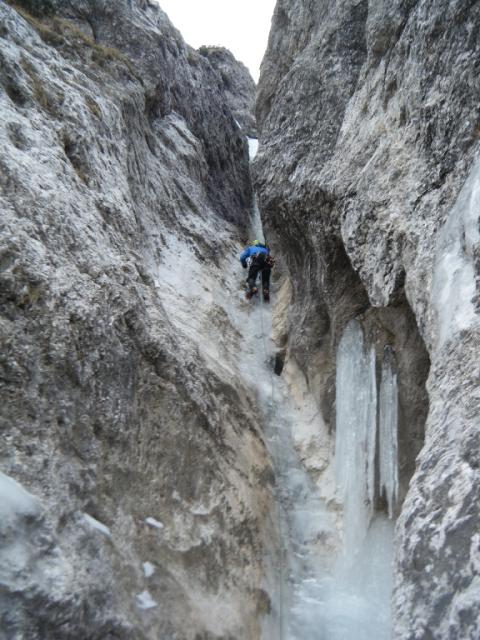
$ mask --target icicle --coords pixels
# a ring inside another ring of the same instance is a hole
[[[367,430],[367,495],[371,513],[373,512],[374,497],[375,491],[375,455],[376,449],[377,395],[376,372],[376,363],[375,350],[372,344],[368,357],[368,361],[369,379],[368,383],[369,393],[368,412],[366,420]]]
[[[336,476],[340,497],[344,505],[345,555],[354,555],[361,545],[368,529],[373,510],[375,442],[376,430],[376,405],[377,401],[375,371],[375,354],[373,349],[365,353],[362,329],[357,321],[351,321],[346,328],[339,345],[337,355],[336,402],[336,452],[335,456]]]
[[[392,518],[398,492],[397,433],[398,428],[397,389],[397,376],[393,369],[393,353],[391,347],[386,347],[383,360],[380,393],[379,428],[380,493],[384,492],[388,503],[389,518]]]
[[[344,522],[344,552],[337,560],[330,577],[319,584],[322,603],[319,607],[320,623],[313,633],[301,637],[317,637],[332,640],[389,640],[391,633],[390,599],[392,586],[393,523],[384,513],[374,513],[374,502],[378,492],[378,473],[376,465],[377,403],[382,403],[382,424],[390,429],[388,443],[383,436],[382,445],[385,451],[379,451],[378,458],[392,463],[394,443],[396,447],[396,381],[390,359],[385,363],[380,393],[377,398],[376,353],[373,345],[366,351],[361,325],[355,320],[347,325],[337,350],[336,399],[336,435],[335,468],[339,497],[343,502]],[[390,465],[388,491],[393,497],[396,493],[396,485],[391,482],[395,472]]]

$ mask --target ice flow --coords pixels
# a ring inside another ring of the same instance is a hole
[[[339,345],[337,356],[335,472],[339,502],[343,508],[342,540],[335,562],[329,563],[321,544],[335,528],[334,519],[321,498],[319,488],[310,477],[297,454],[292,436],[298,416],[292,409],[287,388],[281,379],[276,378],[274,389],[277,416],[272,427],[275,431],[270,440],[277,478],[277,499],[279,503],[283,539],[284,585],[278,609],[282,638],[289,640],[388,640],[390,636],[390,597],[392,585],[393,523],[392,519],[398,487],[397,452],[397,384],[393,351],[389,346],[385,348],[378,386],[375,349],[365,345],[362,328],[356,320],[347,326]],[[388,514],[376,512],[375,506],[382,497],[388,506]]]
[[[365,345],[361,324],[354,320],[348,324],[340,341],[337,354],[336,398],[336,440],[335,467],[339,498],[343,506],[343,548],[330,577],[324,581],[323,595],[323,633],[317,637],[327,640],[388,640],[390,636],[390,599],[392,584],[391,568],[393,548],[393,514],[398,486],[397,453],[397,385],[393,353],[390,347],[385,348],[381,373],[380,390],[377,394],[376,357],[374,347]],[[382,496],[387,500],[389,517],[375,511],[376,500]],[[379,473],[375,472],[378,459]]]

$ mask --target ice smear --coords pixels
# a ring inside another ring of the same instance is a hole
[[[391,636],[391,615],[390,600],[392,589],[393,522],[384,516],[379,515],[374,518],[361,545],[354,556],[347,554],[339,559],[331,576],[322,583],[318,595],[318,613],[317,628],[323,632],[318,636],[327,640],[388,640]],[[304,635],[305,640],[315,636]]]
[[[266,431],[266,443],[272,459],[275,474],[276,510],[272,515],[280,540],[279,548],[271,559],[271,572],[267,589],[272,597],[272,614],[264,620],[263,639],[268,640],[275,638],[306,640],[315,637],[316,627],[304,629],[306,610],[310,616],[318,609],[317,595],[320,575],[324,575],[325,560],[322,540],[333,534],[335,525],[331,514],[327,509],[318,487],[309,475],[301,460],[295,445],[295,438],[303,423],[309,424],[311,420],[311,409],[307,403],[298,404],[292,399],[286,380],[272,373],[272,354],[276,351],[272,339],[272,319],[269,307],[256,300],[241,313],[236,312],[236,321],[242,334],[241,352],[237,360],[238,372],[247,385],[255,391],[258,406],[262,412]],[[255,205],[251,234],[260,240],[264,238],[258,209]]]
[[[152,517],[147,517],[146,519],[145,517],[145,522],[151,526],[158,529],[163,529],[164,527],[164,525],[159,521]]]
[[[35,515],[39,512],[40,506],[38,499],[28,492],[17,482],[12,478],[0,471],[0,518],[2,527],[13,524],[17,516]]]
[[[148,590],[145,590],[136,596],[137,606],[143,610],[147,610],[158,606],[158,603],[154,601],[151,595]]]
[[[449,339],[462,330],[474,326],[480,329],[480,315],[478,311],[479,287],[475,273],[475,253],[479,251],[480,237],[480,158],[474,165],[455,203],[439,236],[432,291],[433,307],[436,311],[438,330],[437,345],[438,349]]]
[[[51,594],[54,602],[59,602],[67,590],[66,603],[70,599],[72,590],[75,585],[75,571],[60,547],[48,523],[41,501],[27,491],[14,479],[0,472],[0,591],[0,616],[3,623],[0,638],[19,636],[15,632],[18,627],[12,628],[12,634],[4,635],[7,617],[11,621],[15,619],[13,602],[31,597],[43,599],[43,594]],[[21,627],[23,618],[19,618]]]
[[[84,513],[83,516],[87,523],[94,529],[99,531],[103,534],[107,536],[111,536],[111,532],[109,528],[105,525],[93,517],[86,513]]]
[[[154,573],[155,571],[155,566],[151,563],[148,561],[143,563],[142,567],[143,567],[144,576],[147,578],[151,577]]]
[[[265,240],[262,226],[260,221],[260,217],[257,200],[257,198],[255,195],[254,204],[254,215],[252,223],[252,233],[253,239],[257,239],[261,242],[265,243]]]

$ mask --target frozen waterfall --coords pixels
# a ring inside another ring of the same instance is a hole
[[[385,349],[381,370],[377,376],[375,349],[365,346],[362,328],[357,321],[352,321],[346,328],[338,349],[336,402],[337,420],[335,468],[339,500],[343,506],[343,542],[334,563],[323,545],[323,540],[335,534],[335,519],[323,501],[318,486],[310,477],[297,453],[292,435],[303,416],[292,405],[287,386],[282,379],[275,376],[273,390],[275,396],[276,416],[267,434],[276,474],[282,547],[283,568],[277,578],[284,581],[274,604],[275,624],[270,627],[264,639],[297,640],[388,640],[390,636],[390,596],[392,588],[393,520],[398,483],[397,458],[397,383],[394,354],[390,346]],[[382,495],[388,503],[388,514],[374,511]],[[269,400],[270,391],[266,390],[265,405]]]
[[[361,325],[353,319],[345,329],[337,351],[335,472],[339,499],[343,506],[343,546],[332,569],[328,570],[324,565],[312,563],[312,575],[306,580],[300,580],[302,588],[296,591],[302,606],[296,605],[303,614],[304,626],[296,626],[301,632],[287,637],[302,640],[388,640],[390,636],[390,597],[392,588],[393,516],[398,485],[397,456],[397,383],[393,350],[389,347],[385,348],[379,386],[377,377],[375,348],[366,346]],[[375,512],[375,505],[383,494],[388,503],[388,514]]]
[[[397,404],[397,379],[392,348],[387,345],[384,350],[381,374],[380,390],[378,399],[375,346],[365,347],[361,325],[353,319],[346,328],[340,342],[337,353],[336,400],[336,438],[335,469],[339,496],[344,508],[344,527],[345,547],[347,554],[356,552],[364,539],[374,513],[375,497],[384,495],[388,505],[388,517],[392,518],[398,491],[397,435],[398,427]],[[378,462],[379,474],[376,473],[376,458]],[[377,434],[379,446],[376,452]]]
[[[390,598],[392,585],[393,525],[392,519],[398,487],[397,452],[397,391],[393,350],[389,347],[385,348],[381,374],[380,389],[378,394],[375,348],[366,346],[361,325],[355,319],[348,324],[340,341],[337,353],[336,403],[336,441],[335,468],[339,498],[343,506],[343,552],[337,562],[332,575],[325,585],[325,603],[324,634],[317,637],[327,640],[388,640],[390,636]],[[387,501],[389,516],[375,511],[376,501],[383,493]]]
[[[338,347],[337,358],[336,401],[336,428],[335,473],[341,501],[344,507],[344,525],[345,547],[349,553],[354,553],[361,545],[372,516],[374,495],[375,465],[376,413],[377,400],[375,366],[375,353],[373,348],[366,352],[364,348],[361,329],[356,321],[352,321],[346,329]]]
[[[379,398],[377,403],[377,383],[375,350],[373,345],[366,349],[360,324],[353,319],[346,328],[339,345],[337,355],[336,399],[336,444],[335,467],[339,496],[344,507],[344,527],[345,547],[347,554],[356,552],[365,537],[373,515],[375,497],[384,495],[387,501],[389,517],[392,518],[398,491],[397,436],[397,380],[394,368],[394,356],[391,346],[385,346],[381,375]],[[376,481],[376,457],[377,423],[378,427],[378,464],[379,470],[378,487]]]

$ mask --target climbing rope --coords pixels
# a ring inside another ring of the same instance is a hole
[[[275,481],[275,492],[277,495],[277,512],[278,528],[280,540],[279,586],[279,640],[283,640],[284,636],[283,626],[284,578],[283,572],[284,556],[283,532],[282,519],[280,509],[280,498],[277,485]],[[261,333],[266,365],[269,371],[271,387],[271,406],[267,418],[270,423],[272,430],[276,430],[275,419],[276,413],[274,381],[273,372],[269,365],[263,314],[264,314],[263,287],[262,282],[262,292],[259,291],[260,302]],[[277,433],[275,432],[272,438],[274,442],[274,455],[277,461],[280,461]]]

